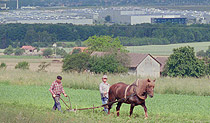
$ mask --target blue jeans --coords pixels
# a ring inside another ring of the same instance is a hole
[[[102,97],[101,100],[102,100],[102,104],[107,104],[108,98],[106,97]],[[108,106],[104,107],[104,111],[107,113],[108,113],[108,109],[106,107]]]
[[[53,96],[54,101],[54,105],[52,110],[54,110],[58,109],[58,111],[61,111],[60,99],[60,95],[56,95],[55,99]]]

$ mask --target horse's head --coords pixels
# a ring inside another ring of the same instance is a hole
[[[157,80],[153,80],[147,79],[146,93],[152,98],[154,96],[154,92],[155,82]]]
[[[154,93],[155,80],[145,79],[143,80],[137,80],[135,83],[137,87],[136,88],[136,93],[138,97],[144,100],[148,97],[146,96],[149,95],[151,97],[153,97]]]

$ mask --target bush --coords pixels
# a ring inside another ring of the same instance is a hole
[[[42,71],[43,72],[47,72],[46,69],[49,65],[50,67],[50,63],[44,62],[43,62],[37,67],[39,67],[38,72]]]
[[[13,53],[13,49],[11,45],[9,47],[4,50],[4,54],[7,55],[11,55]]]
[[[24,49],[17,48],[17,50],[16,48],[14,52],[15,54],[15,55],[19,56],[23,54],[24,53]]]
[[[205,65],[203,61],[195,57],[194,48],[192,47],[186,46],[188,47],[181,47],[173,50],[174,53],[171,55],[170,56],[166,64],[166,66],[164,72],[166,74],[171,77],[178,77],[176,76],[185,77],[200,77],[204,75],[205,75]]]
[[[21,62],[19,62],[15,67],[15,69],[21,69],[26,70],[24,69],[29,69],[29,63],[25,61]]]
[[[126,68],[118,61],[114,55],[105,55],[104,57],[100,57],[94,56],[90,59],[89,64],[89,68],[91,72],[100,73],[120,73],[127,72],[127,68]]]
[[[90,55],[86,53],[80,53],[76,54],[68,55],[64,58],[63,62],[64,62],[62,67],[63,71],[67,72],[72,71],[76,71],[80,73],[81,72],[87,69],[88,67],[88,62],[90,58]]]
[[[43,52],[43,56],[48,57],[53,54],[53,50],[49,48],[47,50],[46,48]]]
[[[56,55],[60,55],[61,57],[65,57],[67,54],[67,52],[63,49],[56,48]]]
[[[6,69],[7,65],[5,63],[1,63],[0,65],[0,69]]]

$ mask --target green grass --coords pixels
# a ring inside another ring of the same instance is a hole
[[[131,52],[138,53],[149,53],[156,56],[165,55],[163,56],[168,56],[173,53],[173,49],[176,48],[185,46],[189,46],[194,47],[194,51],[197,52],[201,50],[207,50],[210,45],[210,42],[199,42],[195,43],[181,43],[177,44],[161,45],[153,45],[137,46],[128,46],[127,49],[128,50]]]
[[[62,83],[63,81],[63,86],[70,88],[77,89],[81,89],[98,90],[98,87],[101,81],[101,79],[102,75],[100,74],[78,73],[61,73],[39,72],[28,71],[18,70],[0,70],[0,83],[4,83],[12,85],[28,85],[45,86],[49,85],[55,80],[57,75],[61,75],[63,78]],[[210,96],[210,83],[209,78],[176,78],[165,77],[161,78],[157,78],[155,88],[155,93],[162,94],[174,94],[191,95],[206,96]],[[113,84],[119,82],[124,82],[128,84],[129,84],[133,83],[136,79],[136,77],[131,75],[112,74],[108,74],[108,83]],[[138,77],[140,78],[138,79],[144,79],[142,78]]]
[[[0,59],[40,59],[43,57],[41,56],[23,56],[25,55],[20,56],[6,55],[0,55]]]
[[[0,91],[1,95],[0,102],[0,121],[3,122],[67,122],[209,122],[210,117],[209,106],[209,101],[210,101],[208,96],[189,96],[187,95],[155,94],[153,98],[147,98],[146,103],[148,110],[149,117],[146,121],[144,118],[144,112],[142,107],[140,106],[135,107],[132,118],[129,118],[129,105],[123,104],[120,111],[120,117],[116,117],[115,110],[116,105],[114,105],[111,111],[111,115],[108,116],[102,112],[102,108],[96,109],[93,114],[92,110],[79,111],[75,113],[73,112],[67,112],[63,114],[57,111],[53,112],[51,109],[53,105],[53,100],[49,91],[48,92],[49,86],[20,86],[16,85],[0,84]],[[100,95],[98,90],[92,90],[74,89],[64,88],[67,94],[70,96],[73,109],[74,108],[81,108],[92,107],[93,105],[97,106],[101,105]],[[65,106],[61,102],[62,110],[65,110]],[[66,98],[62,96],[62,98]]]

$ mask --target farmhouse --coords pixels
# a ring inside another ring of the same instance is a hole
[[[22,46],[21,50],[22,49],[24,49],[26,53],[35,52],[33,51],[37,48],[30,46]]]
[[[148,54],[132,53],[128,53],[127,56],[128,54],[128,58],[130,62],[131,63],[127,63],[129,64],[127,65],[129,69],[128,73],[134,75],[145,77],[156,77],[154,78],[160,77],[160,71],[161,63],[152,56],[153,55]],[[95,55],[99,57],[104,56],[104,55],[109,53],[105,52],[94,52],[90,55],[92,56],[96,56]]]

